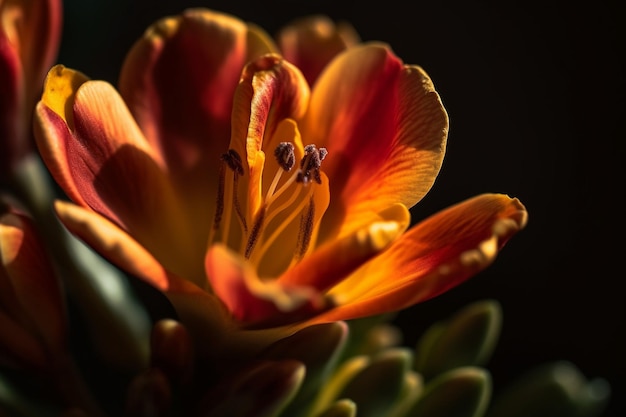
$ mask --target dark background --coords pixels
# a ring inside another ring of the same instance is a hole
[[[364,40],[383,40],[407,63],[422,65],[431,76],[450,115],[451,125],[446,160],[432,191],[413,211],[415,220],[482,192],[502,192],[520,198],[529,211],[529,226],[510,241],[492,267],[447,294],[399,313],[397,321],[406,331],[406,343],[413,343],[418,334],[431,322],[445,318],[469,302],[491,297],[501,301],[505,323],[500,343],[490,364],[496,388],[532,366],[561,358],[575,363],[588,378],[603,377],[611,383],[613,396],[605,417],[621,416],[625,408],[625,312],[623,291],[625,248],[624,124],[625,74],[624,60],[626,19],[615,4],[601,1],[580,3],[547,1],[539,4],[512,1],[504,5],[469,0],[462,3],[387,1],[369,3],[353,1],[174,1],[68,0],[65,4],[65,27],[59,63],[78,69],[91,77],[115,82],[125,53],[150,23],[163,16],[178,13],[187,7],[203,6],[235,14],[244,20],[255,22],[272,33],[292,18],[317,12],[351,22]]]

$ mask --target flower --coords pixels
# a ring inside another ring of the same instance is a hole
[[[45,248],[39,238],[31,219],[26,214],[2,201],[0,211],[0,365],[21,369],[39,370],[39,371],[52,369],[59,365],[59,360],[65,356],[67,329],[64,303],[59,282],[53,268]]]
[[[7,175],[21,159],[32,151],[33,145],[31,125],[34,107],[40,96],[42,84],[49,69],[56,57],[60,41],[62,13],[61,0],[0,0],[0,92],[0,142],[2,146],[0,157],[0,175]]]
[[[526,224],[526,210],[518,199],[499,194],[482,194],[445,210],[411,227],[409,208],[421,200],[434,183],[444,157],[448,128],[448,116],[428,75],[418,66],[404,64],[384,42],[357,43],[357,37],[319,17],[301,21],[280,34],[276,44],[262,29],[231,16],[204,9],[193,9],[155,23],[129,52],[121,71],[118,91],[107,82],[92,80],[78,71],[58,65],[50,69],[36,113],[35,132],[41,155],[53,176],[73,202],[57,201],[55,210],[66,227],[114,263],[164,292],[182,316],[225,323],[227,327],[254,329],[294,323],[309,324],[351,319],[399,310],[435,296],[460,283],[492,263],[499,249]]]

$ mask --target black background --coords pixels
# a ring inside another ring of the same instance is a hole
[[[401,312],[396,320],[406,331],[406,342],[410,344],[429,323],[447,317],[468,302],[491,297],[501,302],[505,319],[501,340],[489,366],[497,386],[534,365],[558,359],[573,361],[588,378],[604,377],[611,383],[613,395],[606,417],[620,416],[624,412],[625,340],[624,274],[625,245],[624,126],[625,72],[624,18],[616,4],[601,1],[580,3],[548,1],[536,4],[521,2],[414,2],[391,0],[369,3],[353,1],[174,1],[68,0],[65,4],[65,28],[58,62],[80,70],[92,78],[115,82],[125,53],[153,20],[196,6],[211,7],[256,23],[272,33],[292,18],[317,12],[351,22],[364,40],[383,40],[407,63],[421,65],[431,76],[450,115],[451,125],[446,160],[432,191],[413,211],[416,220],[454,203],[483,192],[502,192],[520,198],[529,211],[529,226],[510,241],[492,266],[465,284],[437,298]]]

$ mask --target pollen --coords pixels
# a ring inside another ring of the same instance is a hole
[[[282,142],[275,148],[274,154],[279,165],[284,171],[288,172],[292,169],[295,164],[295,160],[294,145],[290,142]]]
[[[317,148],[315,145],[311,144],[304,148],[305,155],[300,162],[300,169],[297,175],[296,181],[307,184],[312,180],[321,185],[321,178],[320,173],[321,163],[328,153],[326,148]]]

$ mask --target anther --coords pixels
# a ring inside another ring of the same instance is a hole
[[[231,202],[244,233],[248,230],[245,217],[239,203],[237,190],[238,186],[239,177],[244,174],[243,164],[240,155],[234,150],[230,148],[227,152],[222,154],[220,158],[222,162],[220,168],[217,195],[216,204],[216,211],[214,217],[213,225],[210,237],[211,242],[215,239],[220,227],[224,227],[221,233],[221,239],[228,239],[228,232],[230,227],[231,211],[227,205]],[[227,171],[226,167],[232,171],[232,181],[227,181],[226,177]]]
[[[260,233],[261,233],[265,218],[265,207],[263,206],[259,211],[257,215],[256,221],[254,223],[247,240],[246,247],[244,253],[245,258],[249,259],[256,244],[259,239]]]
[[[301,182],[305,184],[309,183],[312,179],[319,184],[321,184],[321,180],[320,171],[321,163],[328,153],[326,148],[317,148],[315,145],[311,144],[304,147],[304,156],[300,162],[300,169],[297,175],[296,181]]]
[[[306,254],[313,234],[313,230],[315,210],[314,198],[311,196],[308,206],[304,210],[300,220],[300,224],[298,240],[295,256],[295,260],[298,261]]]
[[[295,160],[294,145],[289,142],[281,142],[275,149],[274,154],[279,165],[283,170],[288,172],[292,169],[295,164]]]
[[[226,153],[222,154],[221,159],[226,162],[227,166],[238,175],[243,176],[244,173],[242,161],[240,155],[233,149],[229,149]]]

